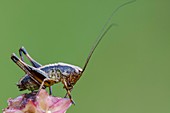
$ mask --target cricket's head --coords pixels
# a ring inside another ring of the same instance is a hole
[[[69,79],[69,82],[71,86],[74,86],[81,76],[82,74],[82,69],[80,67],[76,66],[75,68],[74,66],[74,70],[75,70],[68,79]]]

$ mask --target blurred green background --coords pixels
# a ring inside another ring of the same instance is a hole
[[[97,48],[84,74],[84,75],[76,85],[72,93],[76,106],[72,106],[67,113],[170,113],[170,6],[170,1],[166,0],[137,0],[137,2],[126,6],[119,10],[113,18],[111,23],[119,24],[110,30]],[[24,72],[11,61],[10,56],[14,51],[18,56],[18,50],[22,45],[27,49],[31,56],[43,65],[58,62],[63,62],[73,64],[82,67],[96,38],[104,24],[114,9],[128,0],[68,0],[66,1],[60,0],[0,0],[0,66],[1,70],[0,87],[1,91],[0,96],[0,109],[4,108],[8,105],[6,101],[9,97],[13,98],[28,91],[20,92],[15,85],[24,74]],[[62,84],[56,84],[53,89],[56,96],[64,96],[65,92],[62,88]]]

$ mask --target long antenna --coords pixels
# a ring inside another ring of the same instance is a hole
[[[98,45],[99,43],[105,35],[110,29],[113,25],[114,24],[109,25],[109,27],[107,27],[108,24],[111,20],[114,15],[118,10],[124,6],[125,6],[132,3],[136,1],[137,0],[131,0],[133,1],[129,1],[125,3],[124,3],[115,9],[113,11],[111,15],[106,22],[102,28],[100,33],[98,37],[97,36],[97,40],[93,47],[92,47],[90,52],[85,63],[84,67],[83,67],[81,75],[82,73],[83,75],[83,71],[84,72],[91,57],[95,49]]]

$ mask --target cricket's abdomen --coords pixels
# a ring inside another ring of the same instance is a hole
[[[27,75],[23,76],[17,84],[18,87],[20,91],[27,90],[27,89],[31,91],[38,90],[40,86],[40,83],[39,83],[31,78],[30,76],[26,74]],[[42,87],[45,88],[45,87],[46,86]]]

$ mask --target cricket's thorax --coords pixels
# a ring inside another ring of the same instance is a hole
[[[74,85],[77,81],[81,75],[82,69],[80,67],[64,63],[54,63],[56,64],[51,64],[40,67],[39,69],[45,72],[46,74],[47,72],[48,77],[51,79],[55,80],[55,83],[61,82],[61,79],[67,79],[68,85],[70,84],[71,86],[71,84]],[[52,82],[51,84],[53,84]]]
[[[67,77],[68,76],[74,74],[81,74],[82,70],[80,67],[64,63],[54,63],[56,64],[51,64],[43,66],[39,68],[40,70],[44,71],[44,72],[49,74],[50,77],[52,73],[53,75],[55,73],[56,74],[59,70],[61,74]]]

